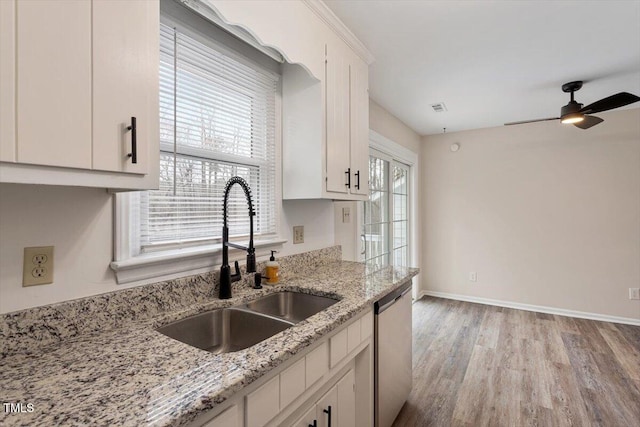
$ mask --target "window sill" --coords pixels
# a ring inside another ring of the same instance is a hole
[[[220,244],[169,250],[144,254],[124,260],[111,262],[110,267],[115,273],[117,284],[129,284],[133,282],[139,282],[139,284],[149,283],[172,279],[183,276],[200,273],[211,270],[222,263],[222,249]],[[256,258],[268,255],[271,250],[280,250],[287,240],[281,239],[274,239],[270,240],[255,241],[254,246],[256,250]],[[231,262],[237,260],[242,263],[245,259],[245,251],[229,248],[229,256]]]

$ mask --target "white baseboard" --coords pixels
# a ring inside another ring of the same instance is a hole
[[[587,319],[608,322],[640,326],[640,319],[621,317],[571,310],[557,308],[553,307],[532,305],[528,304],[499,300],[455,294],[425,290],[418,291],[418,300],[425,296],[429,296],[489,305],[516,309],[557,315]]]

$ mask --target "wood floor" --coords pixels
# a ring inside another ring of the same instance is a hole
[[[413,305],[413,391],[393,426],[598,426],[617,427],[640,426],[640,327],[558,316],[429,297],[425,297]]]

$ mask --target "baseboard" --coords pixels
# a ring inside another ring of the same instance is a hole
[[[510,308],[536,312],[601,321],[608,322],[640,326],[640,319],[621,317],[571,310],[557,308],[553,307],[533,305],[492,299],[432,291],[424,290],[420,290],[418,294],[418,300],[424,296],[430,296],[482,304]]]

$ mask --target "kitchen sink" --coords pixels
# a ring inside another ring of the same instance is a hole
[[[272,294],[266,296],[250,302],[244,306],[250,310],[276,317],[292,322],[297,323],[325,309],[338,302],[338,300],[332,298],[297,292],[284,291]]]
[[[292,326],[292,322],[237,308],[223,308],[206,312],[177,321],[160,328],[157,331],[176,340],[212,353],[225,353],[237,351],[247,348],[264,340]]]

